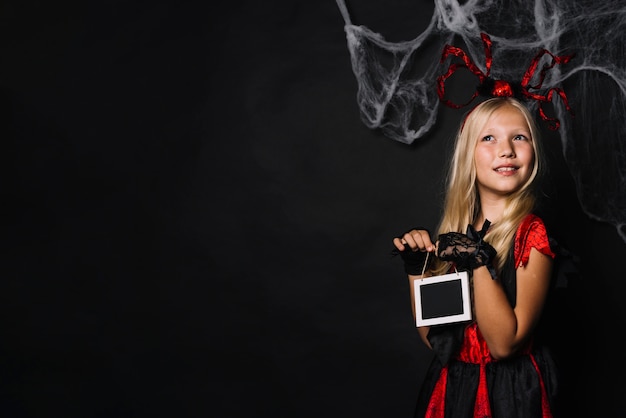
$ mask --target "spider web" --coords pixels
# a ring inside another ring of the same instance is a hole
[[[444,46],[450,43],[463,48],[472,62],[485,72],[485,52],[480,33],[487,33],[493,42],[491,75],[493,79],[521,80],[532,59],[543,48],[555,55],[575,55],[569,64],[554,67],[545,73],[543,88],[562,87],[575,116],[571,116],[560,99],[552,99],[551,113],[561,121],[559,133],[564,158],[576,185],[577,194],[583,210],[590,218],[614,225],[622,239],[626,241],[626,4],[621,0],[535,0],[469,0],[462,3],[452,0],[434,0],[435,8],[429,26],[414,39],[402,42],[387,42],[382,34],[352,23],[344,0],[336,0],[345,22],[344,26],[353,71],[358,82],[357,101],[364,124],[372,129],[379,129],[389,138],[409,145],[428,135],[436,121],[440,103],[436,91],[436,78],[446,70],[439,61]],[[465,99],[452,99],[457,103],[465,103],[470,96]],[[537,103],[530,103],[531,111],[537,111]],[[530,84],[538,80],[534,77]]]

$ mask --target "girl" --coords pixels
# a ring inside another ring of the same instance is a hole
[[[517,99],[497,97],[482,102],[468,114],[457,135],[453,157],[450,164],[443,216],[438,229],[438,240],[433,241],[427,229],[415,228],[394,239],[393,243],[404,260],[413,298],[413,280],[447,273],[456,269],[469,271],[472,278],[473,318],[472,322],[418,328],[419,334],[426,345],[434,350],[435,355],[419,394],[416,417],[553,417],[557,378],[553,358],[536,335],[539,322],[551,285],[552,264],[555,254],[550,247],[544,223],[533,211],[535,203],[533,186],[540,172],[542,163],[538,131],[527,108]],[[438,257],[425,257],[431,251]],[[433,259],[431,263],[424,268],[424,262]]]

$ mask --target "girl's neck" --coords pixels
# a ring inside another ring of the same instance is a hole
[[[486,226],[485,222],[487,219],[490,223],[485,233],[490,232],[488,231],[494,227],[495,222],[492,222],[490,218],[484,219],[485,218],[481,219],[477,219],[474,223],[473,226],[476,231],[482,231],[485,226]]]
[[[489,220],[492,225],[500,220],[504,211],[506,205],[506,201],[501,198],[490,198],[486,196],[481,195],[480,204],[481,209],[476,218],[474,222],[474,228],[481,228],[485,220]]]
[[[474,227],[478,230],[480,230],[487,219],[492,225],[493,225],[501,219],[503,210],[484,210],[483,208],[474,221]]]

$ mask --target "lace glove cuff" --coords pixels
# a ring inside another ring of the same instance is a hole
[[[497,254],[496,250],[488,243],[483,240],[485,234],[490,225],[490,221],[486,220],[481,231],[477,232],[472,225],[468,225],[466,234],[455,232],[451,232],[439,235],[438,256],[441,260],[454,262],[457,268],[463,270],[473,270],[483,265],[487,267],[493,279],[497,277],[495,270],[492,263]]]

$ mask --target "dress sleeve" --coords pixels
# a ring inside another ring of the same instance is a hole
[[[548,235],[544,224],[541,218],[534,214],[530,214],[525,217],[517,231],[515,241],[514,256],[515,254],[515,266],[520,267],[525,266],[528,262],[532,247],[544,254],[554,258],[555,254],[550,247]]]

